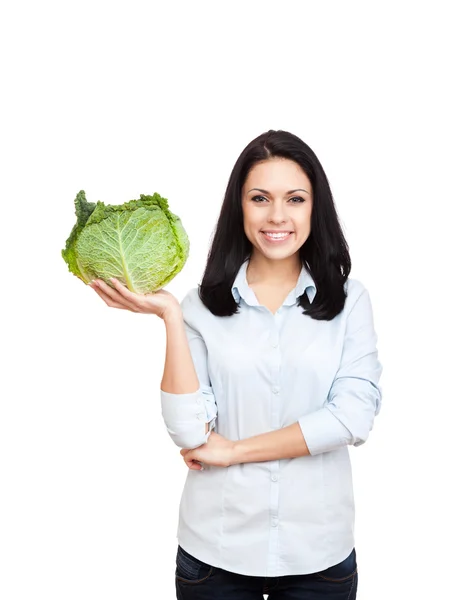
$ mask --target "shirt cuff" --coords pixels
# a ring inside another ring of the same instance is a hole
[[[333,450],[351,443],[352,436],[349,430],[332,414],[328,408],[323,408],[312,413],[302,416],[298,421],[308,448],[311,455],[315,455]]]
[[[170,435],[178,446],[189,447],[197,446],[207,442],[211,432],[215,428],[217,415],[217,409],[213,393],[207,389],[199,388],[195,393],[175,394],[160,390],[161,394],[161,407],[162,415],[168,431]],[[209,431],[205,432],[205,423],[209,422]]]
[[[200,389],[193,393],[177,394],[169,393],[161,390],[161,404],[162,414],[167,424],[178,420],[183,421],[204,418],[205,422],[206,412],[201,391]]]

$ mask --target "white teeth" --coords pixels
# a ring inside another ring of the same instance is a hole
[[[268,237],[273,237],[271,238],[279,239],[287,237],[291,234],[290,233],[278,234],[276,234],[264,232]]]

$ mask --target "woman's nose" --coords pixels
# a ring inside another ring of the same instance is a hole
[[[274,203],[271,208],[269,216],[269,220],[276,223],[281,223],[286,221],[285,211],[284,210],[283,206],[279,205],[276,203]]]

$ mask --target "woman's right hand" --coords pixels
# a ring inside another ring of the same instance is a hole
[[[115,278],[109,279],[114,286],[113,288],[100,279],[96,279],[89,283],[89,284],[106,303],[110,307],[118,308],[140,313],[154,314],[165,320],[170,315],[176,311],[181,313],[181,307],[177,299],[168,291],[161,289],[156,292],[148,294],[140,294],[131,292],[128,288]]]

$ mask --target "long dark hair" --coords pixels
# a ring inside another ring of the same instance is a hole
[[[231,173],[209,251],[202,281],[199,287],[199,296],[206,307],[216,316],[230,316],[238,312],[238,306],[231,292],[232,285],[243,262],[251,256],[253,246],[243,230],[242,189],[248,174],[255,164],[277,156],[295,161],[303,169],[310,181],[314,194],[311,218],[311,230],[307,240],[299,250],[300,259],[311,275],[318,289],[311,304],[305,292],[298,298],[297,303],[304,308],[303,314],[318,320],[331,320],[343,310],[346,297],[344,286],[351,269],[351,263],[348,245],[344,237],[326,175],[317,157],[308,145],[295,135],[283,130],[269,130],[256,138],[246,146],[237,160]]]

